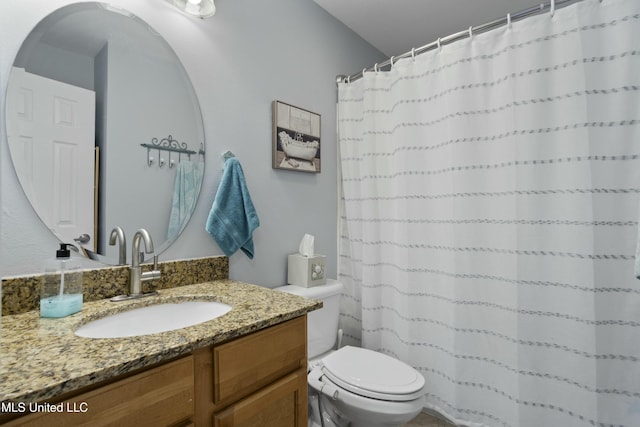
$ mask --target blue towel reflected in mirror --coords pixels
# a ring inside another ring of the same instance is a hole
[[[204,169],[204,163],[184,160],[177,163],[173,197],[167,234],[168,240],[173,241],[181,232],[188,222],[195,208],[198,197],[200,193]]]

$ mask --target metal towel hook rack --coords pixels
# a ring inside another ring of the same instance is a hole
[[[173,154],[178,153],[178,164],[182,159],[182,155],[187,155],[189,160],[191,160],[191,155],[196,154],[200,155],[204,158],[205,154],[204,147],[204,143],[200,143],[200,149],[196,151],[188,149],[188,143],[180,142],[173,138],[172,135],[168,135],[168,137],[160,139],[153,137],[150,144],[145,143],[139,144],[147,149],[147,165],[152,166],[155,160],[151,153],[152,150],[158,150],[158,165],[162,168],[167,162],[161,155],[162,152],[168,152],[168,162],[169,168],[173,168],[176,163],[175,159],[171,159]]]

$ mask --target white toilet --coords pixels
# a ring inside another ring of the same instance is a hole
[[[424,408],[424,378],[418,371],[406,364],[389,356],[370,350],[356,347],[346,346],[335,350],[338,336],[339,303],[343,285],[335,280],[327,280],[327,284],[308,288],[293,286],[286,286],[275,288],[278,290],[322,301],[324,308],[308,313],[309,403],[309,427],[358,427],[399,426],[411,420]]]

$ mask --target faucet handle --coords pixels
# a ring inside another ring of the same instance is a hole
[[[158,255],[154,255],[153,260],[153,267],[151,271],[148,271],[141,273],[141,279],[139,280],[144,281],[151,280],[160,278],[162,275],[161,271],[158,270]]]

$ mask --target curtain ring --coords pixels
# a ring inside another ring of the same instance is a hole
[[[364,77],[366,70],[366,68],[363,68],[362,73],[362,77]]]
[[[437,46],[439,51],[441,51],[441,40],[440,36],[437,40]]]
[[[553,17],[555,12],[555,0],[550,0],[550,16]]]
[[[411,51],[411,56],[413,61],[415,62],[415,48],[412,48]]]
[[[472,29],[473,31],[473,27],[471,25],[468,30],[469,38],[472,38],[473,34]]]
[[[391,56],[390,61],[390,65],[392,69],[394,65],[394,56]]]
[[[346,83],[349,84],[350,84],[350,77],[352,76],[348,75],[346,79]]]
[[[511,26],[511,15],[512,14],[508,13],[506,18],[507,20],[507,26],[510,30]]]
[[[374,72],[377,73],[378,73],[378,63],[375,63],[374,66]]]

